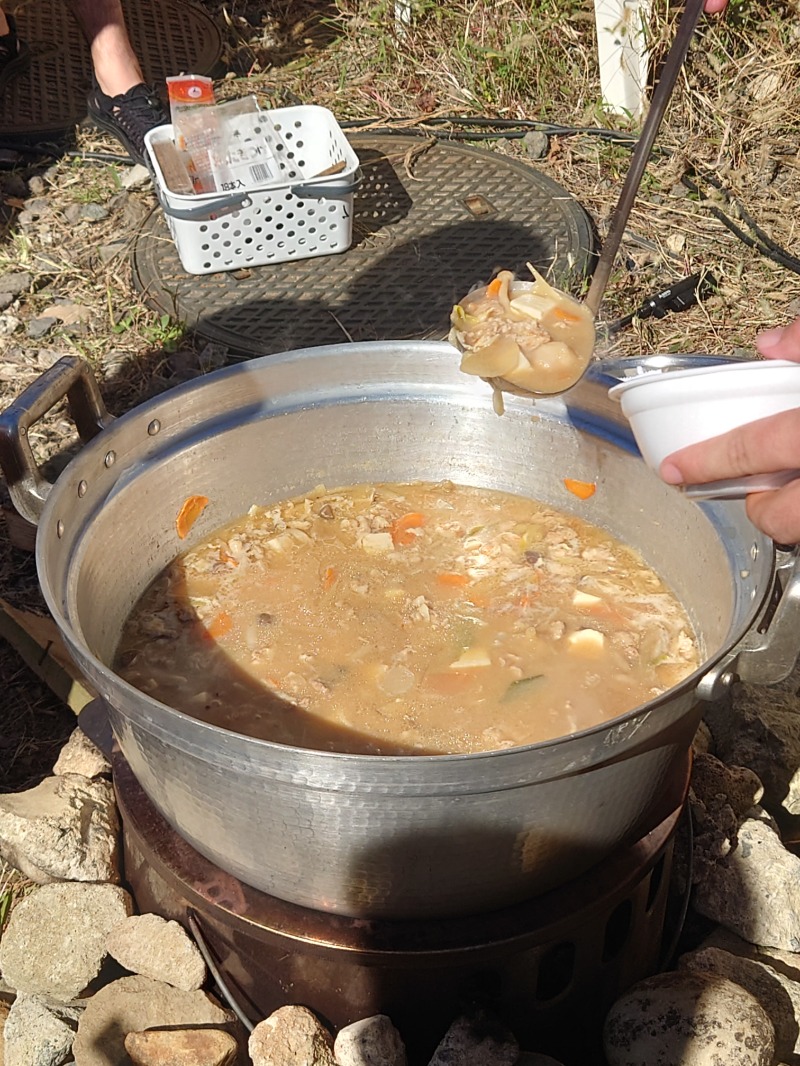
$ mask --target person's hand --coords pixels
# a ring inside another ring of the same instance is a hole
[[[771,329],[763,332],[756,337],[756,348],[764,358],[789,360],[800,362],[800,318],[796,318],[789,326]]]
[[[683,449],[668,456],[662,462],[659,472],[663,480],[671,484],[701,484],[713,481],[791,469],[800,467],[800,408],[746,424],[729,432]],[[749,518],[756,527],[780,544],[800,544],[800,480],[794,480],[780,489],[749,494],[746,499],[746,510]]]
[[[662,463],[659,472],[663,480],[671,484],[701,484],[712,481],[790,469],[800,468],[800,409],[795,409],[744,425],[727,433],[691,446],[669,455]],[[800,480],[796,480],[777,490],[750,494],[746,501],[747,513],[752,523],[780,544],[800,543]],[[800,317],[787,326],[765,331],[756,338],[756,347],[763,358],[782,359],[800,362]]]
[[[705,14],[715,14],[724,11],[728,4],[728,0],[706,0],[704,7]]]

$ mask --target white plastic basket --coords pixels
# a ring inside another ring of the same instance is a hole
[[[280,137],[279,164],[284,180],[281,184],[254,187],[238,193],[177,194],[169,191],[151,145],[174,138],[172,125],[162,125],[146,133],[145,144],[155,188],[184,270],[192,274],[205,274],[344,252],[351,244],[354,193],[360,181],[358,158],[330,110],[313,104],[265,111],[264,115]],[[342,161],[345,168],[333,175],[317,176]]]

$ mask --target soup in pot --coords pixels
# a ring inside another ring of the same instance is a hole
[[[206,722],[249,735],[303,748],[377,754],[443,754],[509,748],[567,735],[620,715],[677,684],[699,665],[697,642],[679,601],[637,552],[583,519],[513,494],[443,482],[363,485],[329,491],[324,488],[275,505],[257,508],[176,559],[145,592],[124,627],[114,667],[126,680],[158,700]]]

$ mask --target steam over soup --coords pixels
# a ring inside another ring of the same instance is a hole
[[[432,754],[494,750],[566,735],[627,711],[679,682],[698,665],[697,647],[687,617],[674,596],[636,552],[587,522],[522,497],[445,482],[365,485],[332,491],[321,489],[275,506],[259,507],[176,560],[147,590],[125,625],[115,667],[126,680],[159,700],[204,721],[254,736],[306,748],[380,754]]]

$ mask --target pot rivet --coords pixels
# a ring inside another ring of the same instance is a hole
[[[108,469],[114,464],[116,457],[116,453],[112,450],[107,453],[104,459],[104,464]]]
[[[157,419],[153,419],[150,423],[147,428],[148,434],[152,436],[157,434],[161,428],[161,422]]]
[[[82,498],[86,493],[88,488],[88,484],[85,480],[81,480],[78,485],[78,496]]]
[[[59,539],[63,537],[64,531],[64,524],[63,520],[58,520],[56,527],[56,534]]]

